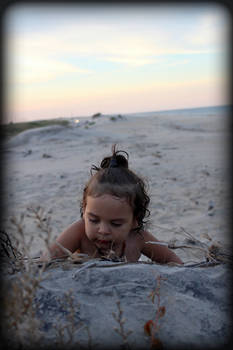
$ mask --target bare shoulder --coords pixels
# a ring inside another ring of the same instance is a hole
[[[79,219],[81,220],[76,221],[67,227],[63,232],[67,233],[65,232],[75,232],[77,234],[81,234],[85,232],[85,224],[83,219]]]
[[[73,223],[69,226],[61,233],[57,239],[58,242],[63,245],[72,252],[79,248],[78,244],[79,245],[85,234],[85,227],[84,220],[82,219]]]
[[[50,247],[50,254],[54,257],[64,256],[64,251],[58,246],[60,245],[67,249],[72,253],[74,252],[81,247],[81,244],[83,239],[85,235],[85,227],[84,222],[82,219],[73,223],[69,226],[59,235],[55,241]],[[58,242],[59,244],[56,243]]]
[[[140,233],[143,239],[144,243],[149,242],[147,241],[159,242],[159,240],[150,232],[146,230],[145,230]]]

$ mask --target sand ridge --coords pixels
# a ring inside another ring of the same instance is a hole
[[[4,155],[4,164],[7,174],[7,185],[4,191],[4,203],[7,209],[4,227],[8,232],[12,230],[9,220],[9,216],[22,214],[29,205],[41,206],[51,215],[53,226],[53,238],[79,217],[79,208],[83,187],[90,175],[91,164],[99,165],[102,158],[110,153],[112,144],[117,142],[118,148],[129,152],[129,166],[146,180],[151,198],[150,209],[151,213],[149,229],[159,240],[168,241],[176,236],[182,226],[196,237],[202,239],[206,233],[214,240],[229,243],[229,217],[230,209],[228,141],[230,137],[227,126],[227,120],[220,116],[207,116],[191,118],[156,114],[151,116],[126,116],[112,120],[107,115],[95,119],[83,118],[77,125],[72,119],[69,127],[56,126],[25,131],[11,139],[5,146]],[[24,217],[28,234],[35,237],[31,248],[33,254],[37,254],[42,248],[37,232],[37,228],[30,218]],[[189,253],[181,251],[175,252],[184,259],[190,259]],[[196,259],[202,259],[198,252]]]

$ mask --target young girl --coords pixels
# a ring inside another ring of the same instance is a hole
[[[146,193],[144,181],[128,168],[128,153],[124,151],[116,151],[115,144],[112,149],[112,155],[103,159],[99,167],[92,166],[91,171],[91,177],[84,188],[82,201],[80,210],[81,214],[81,219],[70,226],[63,232],[59,236],[50,248],[50,258],[65,256],[61,246],[67,249],[72,253],[78,250],[79,253],[84,253],[94,258],[104,256],[108,256],[110,252],[114,252],[115,256],[122,258],[129,262],[137,262],[142,253],[154,261],[160,263],[165,263],[174,262],[182,265],[181,259],[174,253],[164,245],[154,244],[147,242],[158,242],[158,240],[149,232],[144,229],[144,218],[150,214],[148,207],[150,200]],[[92,171],[95,171],[94,176]]]

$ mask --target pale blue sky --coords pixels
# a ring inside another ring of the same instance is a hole
[[[228,104],[229,43],[230,16],[226,10],[218,5],[204,5],[192,3],[188,5],[109,5],[73,5],[53,6],[33,5],[27,4],[10,6],[5,14],[7,73],[7,118],[14,121],[76,116],[87,116],[99,112],[105,114],[138,112]]]

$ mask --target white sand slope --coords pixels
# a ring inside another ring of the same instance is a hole
[[[43,272],[46,276],[41,283],[42,288],[38,288],[35,299],[36,318],[41,321],[40,334],[38,332],[30,333],[25,331],[21,341],[24,345],[28,343],[33,347],[38,344],[53,347],[59,339],[58,330],[75,324],[71,334],[72,344],[67,343],[70,339],[65,331],[62,338],[66,349],[81,348],[77,344],[82,344],[83,348],[120,350],[125,342],[125,349],[150,349],[151,338],[144,333],[144,325],[151,320],[158,325],[153,337],[158,338],[165,349],[183,349],[192,348],[219,349],[228,344],[232,329],[230,320],[231,312],[231,271],[225,265],[203,268],[171,267],[162,265],[139,263],[125,264],[91,260],[81,266],[72,264],[50,267],[48,271]],[[72,290],[73,301],[72,308],[73,317],[71,322],[68,314],[69,306],[64,294]],[[29,320],[25,317],[21,330],[30,328]],[[19,344],[18,335],[14,332],[9,339]],[[120,331],[120,325],[117,319],[125,320],[120,336],[116,331]],[[159,308],[164,310],[163,317],[158,318]],[[10,276],[9,279],[14,286],[14,276]],[[154,304],[151,293],[155,293]],[[119,306],[122,314],[119,314]],[[10,292],[14,288],[9,288]]]
[[[112,144],[117,142],[118,148],[129,152],[129,166],[148,182],[151,201],[150,208],[151,212],[149,229],[159,239],[164,241],[182,237],[178,234],[181,226],[198,238],[204,239],[203,235],[207,234],[214,240],[229,243],[230,239],[228,221],[230,213],[229,168],[228,148],[230,135],[228,129],[228,121],[221,116],[205,116],[192,118],[164,116],[155,113],[155,116],[130,116],[112,121],[106,116],[94,119],[83,119],[78,125],[72,124],[69,128],[57,126],[25,131],[7,143],[4,154],[5,158],[4,165],[7,170],[7,184],[4,195],[4,203],[7,209],[4,228],[9,232],[13,229],[9,221],[10,216],[25,212],[28,205],[41,206],[52,216],[53,238],[79,217],[79,204],[82,197],[83,186],[89,177],[92,163],[98,165],[102,158],[110,153]],[[31,250],[34,255],[44,247],[38,237],[38,230],[30,217],[25,217],[25,226],[29,236],[34,236]],[[201,260],[200,252],[193,257],[193,252],[175,251],[184,260]]]

